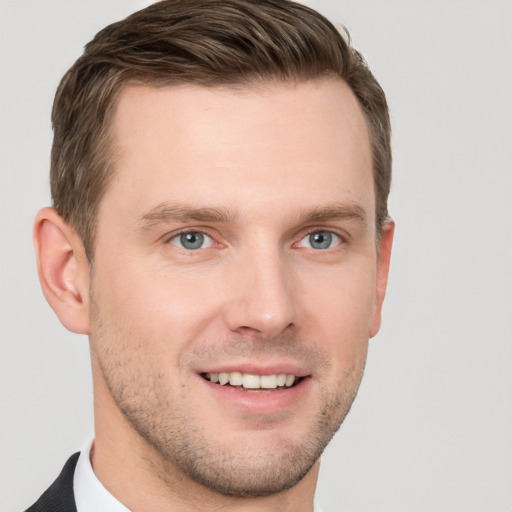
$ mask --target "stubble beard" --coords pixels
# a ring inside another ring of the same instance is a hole
[[[176,475],[184,476],[212,491],[228,496],[247,497],[265,496],[281,492],[295,486],[304,478],[321,455],[347,415],[358,390],[364,369],[366,352],[357,364],[340,377],[336,389],[330,391],[325,385],[321,397],[322,405],[313,418],[303,418],[310,423],[310,428],[299,444],[281,436],[274,446],[256,451],[250,449],[250,435],[245,445],[239,447],[222,445],[206,430],[222,428],[222,425],[205,425],[208,419],[204,419],[202,426],[188,409],[168,401],[169,397],[161,383],[162,378],[151,364],[134,358],[133,354],[123,341],[130,333],[105,329],[101,321],[96,321],[95,335],[90,337],[93,356],[114,402],[130,426],[151,448],[157,459],[152,461],[156,475],[172,488],[176,486]],[[185,390],[181,389],[181,403],[186,404]],[[154,370],[146,373],[141,368]],[[145,346],[143,341],[136,346]]]
[[[321,455],[329,442],[339,428],[350,408],[352,398],[345,401],[336,396],[326,403],[313,422],[307,437],[299,444],[295,444],[282,437],[276,445],[255,453],[246,447],[251,441],[249,435],[246,444],[239,448],[215,444],[215,439],[208,440],[204,431],[199,428],[192,428],[193,420],[188,421],[186,417],[176,418],[169,418],[164,408],[153,409],[151,416],[145,411],[131,403],[120,401],[113,395],[121,412],[133,428],[162,458],[160,477],[172,487],[174,482],[168,480],[168,476],[174,474],[176,469],[192,480],[211,490],[226,496],[248,497],[265,496],[281,492],[293,487],[303,479]],[[145,402],[144,397],[140,396],[138,402]],[[210,425],[213,430],[222,426]]]

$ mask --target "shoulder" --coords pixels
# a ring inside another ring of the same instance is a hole
[[[25,512],[76,512],[76,508],[73,489],[73,478],[79,454],[80,453],[76,453],[68,459],[60,474],[50,487],[44,492],[35,504],[28,508]]]

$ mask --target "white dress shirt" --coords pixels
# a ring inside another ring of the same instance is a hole
[[[78,512],[131,512],[120,502],[103,486],[94,473],[90,460],[90,452],[92,445],[92,441],[81,451],[75,471],[73,485],[76,506]],[[314,512],[322,512],[322,509],[315,503]]]
[[[76,506],[78,512],[131,512],[120,502],[103,486],[94,473],[90,460],[90,452],[92,445],[91,441],[81,452],[75,470],[73,485]]]

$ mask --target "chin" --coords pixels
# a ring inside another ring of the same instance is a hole
[[[327,443],[321,446],[313,446],[311,442],[299,447],[291,444],[285,446],[281,443],[279,448],[255,451],[250,448],[237,452],[232,449],[214,453],[199,453],[197,458],[192,461],[188,459],[185,465],[182,461],[173,461],[181,465],[180,470],[187,475],[190,479],[219,494],[236,497],[252,497],[273,495],[287,490],[298,484],[308,473],[319,458]]]

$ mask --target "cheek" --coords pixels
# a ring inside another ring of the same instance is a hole
[[[332,358],[333,370],[339,375],[365,365],[365,362],[373,315],[375,296],[375,271],[372,265],[341,269],[337,272],[330,272],[322,276],[317,275],[315,279],[303,279],[300,295],[303,297],[301,310],[302,324],[308,338],[316,341]]]
[[[303,273],[300,279],[301,285],[298,295],[303,298],[303,309],[316,317],[319,322],[332,332],[356,334],[356,338],[368,336],[371,319],[374,308],[375,296],[376,276],[374,265],[365,265],[340,267],[335,271],[331,270],[321,273],[312,274]]]
[[[100,270],[96,273],[94,280],[97,301],[101,302],[101,314],[103,323],[107,322],[111,328],[123,332],[126,336],[124,343],[137,340],[151,346],[151,351],[174,353],[190,345],[212,322],[219,308],[214,287],[204,275],[196,275],[190,272],[170,271],[161,268],[149,270],[145,266],[126,260],[118,259],[115,264]]]

